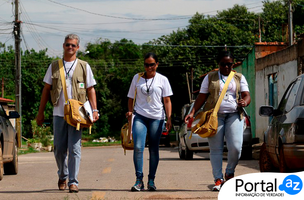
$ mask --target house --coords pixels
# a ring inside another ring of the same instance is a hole
[[[289,47],[284,43],[256,43],[254,48],[243,62],[241,66],[236,67],[235,70],[243,74],[246,78],[249,85],[252,103],[245,109],[251,117],[251,122],[253,137],[263,141],[264,132],[266,131],[270,120],[265,120],[265,118],[259,116],[259,107],[262,105],[271,105],[276,108],[283,95],[286,88],[292,80],[302,73],[304,69],[303,65],[304,59],[304,43],[301,38],[297,43]]]

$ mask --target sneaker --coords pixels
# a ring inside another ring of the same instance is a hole
[[[234,174],[225,174],[225,181],[229,181],[228,180],[233,178],[234,176]]]
[[[135,185],[131,188],[131,191],[139,191],[144,190],[144,184],[142,180],[136,180],[136,181]]]
[[[224,180],[222,179],[218,179],[215,181],[215,185],[213,186],[212,191],[219,191],[221,187],[224,182]]]
[[[149,191],[156,191],[156,187],[154,183],[154,180],[150,179],[147,184],[148,186],[147,187]]]

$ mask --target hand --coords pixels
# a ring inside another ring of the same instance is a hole
[[[170,130],[172,126],[171,118],[168,118],[166,123],[166,127],[167,131],[171,131]]]
[[[126,119],[127,117],[128,121],[130,121],[132,116],[132,112],[128,111],[126,114]]]
[[[93,112],[93,122],[95,122],[99,119],[99,115],[98,112]]]
[[[238,104],[239,107],[246,107],[247,106],[247,102],[243,99],[240,99],[237,104]]]
[[[44,113],[40,114],[39,112],[36,118],[36,121],[38,126],[42,126],[42,125],[44,121]]]
[[[194,117],[192,116],[194,115],[190,114],[186,116],[184,120],[185,123],[188,124],[189,120]]]

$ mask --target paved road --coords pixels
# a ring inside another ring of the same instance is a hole
[[[71,194],[67,191],[58,191],[57,184],[56,166],[53,154],[47,152],[28,154],[19,156],[19,171],[18,175],[5,175],[2,181],[0,181],[0,199],[7,200],[11,199],[16,200],[34,200],[49,199],[70,200],[79,199],[84,200],[115,199],[129,199],[133,200],[146,199],[217,199],[218,192],[209,191],[213,183],[211,172],[211,168],[208,153],[194,154],[194,160],[189,161],[179,160],[176,148],[169,148],[161,147],[160,156],[160,162],[155,182],[158,189],[156,192],[143,191],[141,192],[131,192],[130,189],[135,182],[135,178],[132,159],[132,152],[128,151],[125,157],[122,149],[119,145],[113,147],[86,147],[82,149],[82,158],[79,177],[79,188],[80,190],[78,194]],[[248,173],[258,172],[258,160],[240,161],[235,175],[240,175]],[[145,174],[144,181],[146,185],[148,170],[148,152],[145,148],[144,171]]]

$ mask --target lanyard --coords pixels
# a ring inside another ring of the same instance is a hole
[[[69,73],[73,67],[73,66],[77,59],[75,59],[72,65],[68,71],[67,71],[65,66],[64,59],[63,60],[62,58],[64,67],[66,74],[66,79],[69,78]]]
[[[221,79],[224,84],[225,84],[225,79],[224,81],[223,77],[221,73]]]
[[[156,76],[154,76],[151,82],[149,87],[148,88],[147,79],[145,78],[145,79],[147,90],[146,91],[149,96],[149,91],[154,80],[154,77]],[[146,75],[145,73],[145,77],[146,77]]]

